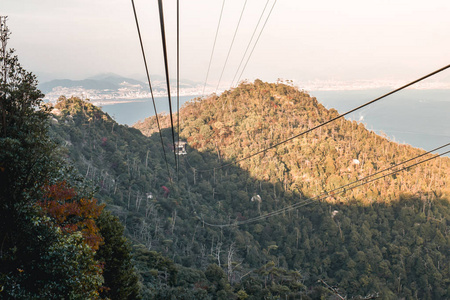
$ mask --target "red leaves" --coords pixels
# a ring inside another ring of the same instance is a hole
[[[45,193],[44,198],[51,198],[55,200],[68,200],[73,198],[77,195],[74,189],[69,187],[65,181],[64,181],[51,185],[45,185],[43,189]]]
[[[84,240],[93,250],[97,250],[103,241],[95,221],[100,215],[105,205],[98,205],[96,199],[77,198],[77,194],[75,190],[69,187],[65,181],[52,185],[46,185],[44,188],[44,200],[37,204],[44,209],[47,215],[51,217],[57,225],[61,228],[63,232],[70,234],[78,231],[82,233]]]

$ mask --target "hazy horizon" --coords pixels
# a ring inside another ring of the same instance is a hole
[[[408,81],[419,77],[449,63],[450,41],[447,37],[447,30],[450,26],[450,2],[444,0],[420,1],[381,1],[370,3],[353,0],[341,2],[326,0],[307,3],[296,1],[278,1],[275,6],[246,69],[241,79],[275,81],[279,78],[293,80],[297,82],[319,80],[351,81],[356,80],[375,80]],[[145,74],[130,1],[98,1],[76,0],[58,1],[3,0],[0,14],[9,16],[7,23],[12,33],[8,46],[15,48],[21,62],[26,69],[39,75],[41,82],[54,78],[82,79],[101,73],[112,72],[126,77],[143,78]],[[188,3],[181,3],[180,77],[204,83],[206,75],[220,12],[222,1],[193,0]],[[163,75],[163,66],[159,24],[156,1],[151,3],[135,0],[151,74]],[[221,88],[228,88],[266,2],[254,0],[248,0],[221,83]],[[243,6],[244,1],[226,1],[208,82],[213,85],[217,83]],[[170,77],[175,77],[176,56],[175,13],[175,1],[164,1],[165,17],[168,42]],[[450,82],[448,71],[429,80]],[[259,28],[273,5],[274,0],[270,0]]]

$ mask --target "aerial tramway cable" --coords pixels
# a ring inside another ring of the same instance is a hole
[[[264,153],[269,150],[273,149],[296,138],[304,135],[312,131],[324,126],[358,110],[376,102],[386,97],[396,93],[402,90],[419,82],[435,75],[449,68],[450,68],[450,65],[447,65],[424,76],[400,87],[381,96],[377,98],[367,102],[361,105],[335,117],[318,125],[308,129],[302,132],[287,139],[281,141],[269,147],[265,148],[247,156],[225,164],[223,164],[217,167],[209,169],[195,169],[199,172],[208,172],[238,163],[245,160],[249,159],[260,154]]]
[[[447,144],[405,161],[360,179],[348,184],[339,187],[329,191],[326,191],[319,195],[300,201],[296,203],[263,215],[248,219],[247,220],[224,224],[214,224],[207,222],[201,217],[196,216],[203,224],[212,227],[220,227],[218,228],[237,226],[255,222],[281,214],[296,208],[302,207],[314,202],[325,199],[331,195],[340,194],[353,189],[395,174],[431,160],[435,159],[444,155],[450,153],[450,150],[410,165],[404,167],[386,174],[367,181],[366,180],[376,175],[394,168],[430,153],[450,145],[450,143]],[[362,181],[365,182],[358,183]],[[353,185],[357,183],[360,184]]]
[[[243,14],[244,13],[247,2],[247,0],[245,0],[240,16],[238,23],[236,27],[232,41],[230,46],[228,52],[220,77],[216,87],[216,93],[220,85],[221,80],[227,64],[232,48],[236,37],[237,31],[238,33],[239,26],[241,22]]]
[[[207,84],[208,79],[211,65],[214,52],[218,34],[220,26],[223,13],[224,6],[225,4],[225,0],[223,0],[221,11],[218,24],[216,31],[215,37],[211,54],[209,64],[205,81],[202,93],[202,97],[204,96],[206,84]]]
[[[172,177],[171,176],[166,153],[165,149],[162,135],[161,128],[157,111],[150,78],[147,61],[146,58],[142,39],[139,24],[136,10],[134,2],[134,0],[131,0],[133,10],[137,29],[142,54],[148,83],[151,95],[154,110],[158,128],[161,143],[164,155],[164,158],[169,177],[170,178]]]
[[[269,13],[261,30],[251,51],[243,68],[237,81],[237,83],[239,82],[242,76],[243,72],[244,72],[256,46],[266,25],[272,12],[277,0],[275,0]]]
[[[164,21],[163,5],[162,0],[158,0],[159,12],[161,32],[164,59],[165,71],[167,85],[167,89],[169,104],[170,116],[172,136],[173,146],[173,151],[174,155],[175,163],[177,166],[177,174],[178,172],[178,168],[176,151],[175,146],[176,145],[175,140],[174,126],[172,108],[171,96],[170,87],[169,73],[168,64],[167,52],[166,41]]]
[[[180,76],[179,57],[180,50],[179,45],[180,43],[179,38],[180,34],[179,25],[179,13],[180,9],[179,4],[179,0],[177,0],[177,134],[177,145],[181,144],[180,143],[180,107],[179,94],[180,94],[179,90],[180,84]],[[177,181],[179,177],[179,158],[177,161]]]
[[[267,1],[263,10],[261,14],[254,30],[248,44],[240,62],[232,81],[231,86],[234,86],[234,82],[244,60],[252,41],[261,21],[268,4],[270,0],[267,0]]]
[[[450,150],[439,154],[438,154],[432,157],[414,164],[404,167],[400,169],[387,174],[359,184],[351,187],[342,189],[342,191],[334,192],[332,193],[336,194],[340,194],[353,189],[384,178],[409,169],[415,166],[426,162],[437,158],[443,155],[450,153]],[[265,219],[265,218],[274,216],[293,209],[299,207],[295,205],[292,205],[281,211],[277,211],[271,214],[270,213],[265,216],[256,217],[255,219],[250,221],[250,220],[251,219],[242,222],[244,222],[248,221],[252,222],[256,221],[260,219]],[[317,200],[322,200],[327,198],[331,192],[332,191],[328,192],[320,198]],[[311,200],[315,198],[310,198],[311,201],[299,206],[303,206],[315,201]]]
[[[364,181],[376,175],[387,171],[425,155],[449,145],[447,144],[423,154],[390,167],[383,170],[367,176],[363,178],[357,180],[353,182],[339,187],[329,191],[326,191],[321,194],[303,201],[308,202],[313,202],[313,199],[323,200],[332,195],[340,194],[353,189],[386,177],[408,169],[417,165],[428,161],[444,155],[450,153],[450,150],[436,155],[432,157],[416,163],[410,165],[394,171],[390,173],[377,177],[374,179],[355,185],[354,184]],[[254,220],[263,219],[269,217],[274,216],[292,209],[297,208],[297,204],[293,204],[284,208],[267,214],[262,216],[255,217]]]

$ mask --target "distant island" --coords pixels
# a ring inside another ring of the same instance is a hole
[[[105,73],[81,80],[59,79],[53,80],[40,84],[39,87],[45,95],[44,101],[54,102],[62,95],[79,97],[83,99],[88,99],[96,105],[108,105],[120,103],[136,102],[140,99],[145,99],[152,98],[148,86],[145,82],[111,73]],[[402,86],[407,81],[377,80],[320,80],[294,81],[288,80],[286,83],[297,86],[302,90],[311,91],[341,91],[364,90],[384,88],[391,89]],[[181,80],[180,87],[180,96],[195,96],[204,94],[206,95],[214,93],[221,94],[223,90],[216,90],[212,87],[207,85],[203,93],[204,83],[187,80]],[[166,83],[163,77],[154,75],[152,78],[152,87],[154,97],[167,97]],[[428,81],[415,85],[413,89],[450,89],[450,83],[447,79],[443,81]],[[172,90],[172,96],[176,96],[175,88]],[[175,79],[171,80],[172,86],[175,87]],[[278,82],[284,82],[280,78]]]
[[[45,94],[44,100],[50,102],[55,102],[62,95],[69,95],[91,100],[96,105],[107,105],[120,103],[133,102],[140,99],[151,98],[151,94],[147,83],[137,80],[110,73],[106,73],[82,80],[58,79],[40,84],[39,87]],[[194,96],[202,93],[203,85],[199,83],[188,81],[183,81],[180,85],[180,96]],[[153,97],[163,97],[167,96],[166,82],[155,75],[156,79],[152,81]]]

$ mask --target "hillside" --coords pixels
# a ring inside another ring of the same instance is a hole
[[[340,294],[353,298],[377,295],[382,299],[408,298],[441,299],[449,297],[449,231],[450,207],[448,196],[449,159],[443,158],[356,189],[347,191],[344,196],[332,195],[325,201],[315,201],[275,216],[239,226],[211,227],[206,223],[225,224],[248,220],[296,203],[323,190],[352,180],[419,154],[420,150],[393,143],[366,130],[362,125],[344,120],[266,153],[264,157],[255,157],[236,166],[217,168],[220,164],[232,161],[299,132],[335,115],[336,111],[328,111],[305,93],[283,84],[268,84],[258,81],[253,84],[245,84],[220,96],[188,104],[181,110],[182,136],[189,142],[188,155],[182,157],[177,177],[171,146],[170,130],[164,129],[162,133],[172,180],[168,176],[158,134],[154,134],[154,117],[137,126],[150,137],[143,136],[138,130],[117,124],[110,117],[88,102],[75,98],[61,98],[56,107],[52,128],[54,138],[67,147],[67,156],[84,177],[98,186],[97,196],[125,224],[127,236],[134,242],[135,263],[140,272],[144,298],[174,297],[190,299],[252,299],[273,298],[334,299],[334,295],[323,282],[338,288]],[[261,197],[262,202],[250,200],[257,195]],[[167,118],[163,118],[163,124],[167,128]],[[356,158],[360,165],[352,164]]]
[[[189,146],[199,151],[215,152],[223,160],[238,160],[293,136],[337,116],[337,110],[326,110],[317,100],[306,93],[284,84],[277,85],[256,81],[255,84],[244,84],[217,97],[212,97],[186,105],[180,114],[181,124],[181,137],[187,140]],[[337,121],[266,152],[241,162],[240,166],[257,179],[281,184],[284,189],[310,196],[319,194],[324,190],[331,190],[359,179],[421,154],[424,151],[393,142],[366,129],[363,124],[341,119]],[[402,174],[400,182],[391,176],[384,180],[344,194],[338,198],[331,197],[327,200],[333,203],[357,200],[367,204],[378,201],[385,202],[398,199],[401,194],[412,194],[430,197],[437,192],[450,195],[448,184],[450,177],[450,159],[444,158],[417,167],[414,171]],[[149,135],[156,131],[153,117],[138,123],[134,127]],[[162,117],[162,125],[169,126],[167,118]]]

